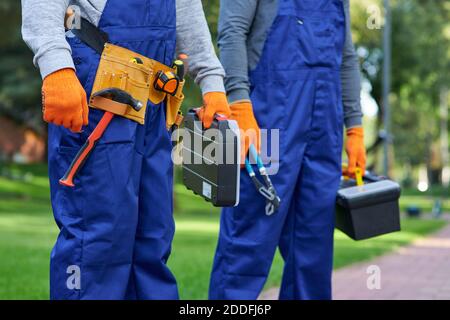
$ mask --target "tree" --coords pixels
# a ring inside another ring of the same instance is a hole
[[[401,164],[417,165],[429,162],[432,146],[439,136],[439,97],[443,86],[449,83],[450,57],[450,3],[446,1],[420,0],[397,0],[392,3],[392,19],[393,23],[392,44],[392,85],[391,100],[392,104],[394,144],[396,161]],[[378,30],[369,30],[363,18],[368,16],[363,14],[369,5],[382,5],[380,0],[363,0],[353,3],[353,26],[355,33],[356,44],[365,53],[362,64],[364,75],[370,80],[374,89],[373,96],[381,106],[381,65],[382,61],[381,34]],[[378,126],[382,127],[382,113],[379,113]]]
[[[40,88],[41,80],[37,69],[33,66],[32,61],[33,56],[31,52],[24,43],[21,36],[21,5],[20,1],[14,0],[3,0],[0,5],[0,21],[2,21],[2,27],[0,30],[0,114],[8,117],[21,124],[26,124],[30,127],[38,131],[42,132],[45,127],[42,123],[41,118],[41,107]]]

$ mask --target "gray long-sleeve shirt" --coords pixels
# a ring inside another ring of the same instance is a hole
[[[35,54],[34,63],[40,70],[42,78],[60,69],[69,68],[75,69],[71,54],[71,49],[65,38],[64,17],[69,5],[79,6],[82,16],[95,25],[98,25],[107,0],[22,0],[22,34],[25,41]],[[223,83],[224,71],[215,53],[202,5],[201,0],[176,0],[177,28],[177,51],[189,54],[189,72],[204,93],[217,91],[221,92],[225,91]]]
[[[249,71],[256,67],[261,56],[268,32],[276,16],[278,9],[278,0],[221,0],[219,24],[219,40],[220,58],[226,72],[225,85],[230,102],[250,99],[250,90]],[[349,0],[342,0],[346,17],[346,38],[341,69],[342,95],[345,125],[349,128],[362,125],[362,116],[360,100],[360,93],[361,87],[359,61],[353,45],[350,22],[350,7]]]

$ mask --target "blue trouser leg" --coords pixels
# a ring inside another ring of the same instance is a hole
[[[292,199],[289,212],[279,245],[280,251],[285,261],[285,265],[280,293],[280,299],[331,299],[331,278],[332,270],[335,196],[339,185],[341,168],[342,136],[342,105],[338,99],[340,87],[327,76],[325,80],[315,79],[315,93],[312,110],[312,117],[307,146],[303,156],[301,169]]]
[[[52,193],[52,202],[55,218],[60,229],[60,233],[51,255],[51,298],[56,299],[122,299],[126,293],[133,256],[133,250],[138,210],[138,200],[136,194],[139,185],[140,157],[136,152],[132,133],[133,125],[124,128],[120,142],[113,133],[123,124],[122,119],[114,119],[105,140],[96,147],[77,178],[76,188],[61,187],[58,182],[78,150],[79,146],[65,146],[72,135],[62,128],[51,126],[49,134],[49,168]],[[93,125],[98,120],[99,112],[92,112],[90,119]]]
[[[305,153],[299,179],[295,189],[288,218],[280,240],[280,250],[285,261],[285,265],[280,293],[280,299],[331,299],[331,280],[333,247],[335,191],[338,187],[340,179],[340,148],[331,142],[324,135],[324,138],[312,143]],[[331,144],[330,148],[321,147]],[[320,158],[320,167],[316,164]]]
[[[272,84],[266,83],[259,86],[253,90],[253,101],[257,101],[254,108],[259,122],[263,128],[279,129],[280,143],[280,161],[278,165],[278,173],[271,178],[275,187],[282,198],[281,206],[275,215],[269,217],[265,215],[265,200],[256,190],[248,175],[244,170],[241,174],[241,195],[239,207],[233,208],[226,208],[222,211],[221,220],[221,227],[211,279],[209,294],[211,299],[256,299],[264,286],[289,210],[292,197],[300,168],[302,155],[306,145],[301,137],[297,140],[297,136],[303,134],[304,130],[287,130],[290,118],[283,115],[293,109],[298,121],[307,121],[309,116],[298,108],[295,101],[286,99],[286,95],[275,95],[276,91]],[[313,97],[313,87],[311,83],[298,82],[293,89],[307,97]],[[274,102],[259,98],[264,96],[272,90],[275,98],[279,98],[278,104],[279,112],[274,114]],[[271,145],[271,139],[269,139],[268,149],[273,151],[275,147]],[[296,145],[291,145],[294,140]]]
[[[49,168],[54,213],[60,232],[51,256],[51,299],[174,299],[178,297],[176,282],[166,265],[174,230],[172,212],[172,165],[170,159],[171,144],[165,127],[163,107],[159,106],[150,109],[146,128],[124,118],[115,118],[105,135],[88,160],[77,178],[77,186],[73,189],[58,185],[58,181],[74,157],[78,147],[64,147],[65,142],[71,135],[62,128],[50,127]],[[90,120],[93,126],[102,112],[92,111]]]
[[[271,178],[282,199],[281,207],[273,216],[267,217],[264,213],[264,199],[256,191],[246,173],[241,173],[241,201],[239,207],[223,209],[220,234],[210,285],[210,299],[256,299],[262,290],[270,269],[275,251],[278,245],[286,262],[281,293],[281,299],[329,299],[331,295],[331,280],[335,198],[340,176],[340,163],[342,143],[342,107],[339,101],[332,97],[338,97],[339,90],[334,81],[319,80],[314,72],[301,80],[289,83],[289,91],[283,91],[272,84],[274,100],[268,101],[260,98],[269,89],[263,84],[254,89],[252,97],[257,118],[263,128],[280,128],[280,163],[279,172]],[[276,95],[277,91],[284,94]]]
[[[142,176],[139,194],[139,213],[135,244],[132,276],[135,287],[137,298],[142,299],[178,299],[178,291],[175,279],[166,264],[171,251],[171,245],[175,229],[172,211],[173,211],[173,169],[171,157],[171,143],[169,134],[165,127],[164,113],[160,111],[153,115],[153,126],[148,127],[145,135],[144,158],[142,169]]]
[[[332,75],[317,72],[314,82],[314,97],[312,101],[311,122],[309,126],[307,146],[303,155],[301,167],[285,226],[280,239],[279,247],[285,262],[285,266],[280,294],[280,299],[331,299],[331,281],[333,254],[334,213],[336,193],[339,185],[341,168],[342,136],[342,104],[338,98],[340,90],[339,82],[336,74]]]
[[[246,174],[241,174],[241,190],[247,190],[245,194],[241,193],[241,202],[251,200],[250,206],[239,206],[239,208],[227,208],[222,211],[220,235],[211,279],[209,295],[211,299],[256,299],[265,282],[278,244],[278,240],[283,226],[283,218],[288,212],[287,207],[288,203],[282,204],[276,216],[265,216],[265,202],[255,190],[252,183]],[[274,179],[273,183],[277,186],[278,182]]]

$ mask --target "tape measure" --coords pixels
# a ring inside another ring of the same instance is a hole
[[[136,64],[143,64],[143,63],[142,59],[138,57],[133,57],[135,58],[130,59],[130,62]]]
[[[180,84],[185,75],[185,71],[184,62],[178,59],[174,61],[172,68],[173,68],[173,72],[172,70],[164,72],[160,71],[158,72],[154,86],[156,90],[164,92],[171,95],[175,95],[177,91]]]

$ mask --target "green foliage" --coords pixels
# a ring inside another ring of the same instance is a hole
[[[21,23],[21,15],[20,11],[21,5],[20,1],[14,0],[2,0],[0,7],[0,19],[1,23],[0,34],[0,115],[5,115],[20,123],[26,123],[33,128],[39,130],[43,130],[44,126],[40,120],[41,114],[41,107],[40,88],[41,82],[39,74],[37,70],[32,63],[33,55],[22,40],[20,27]]]
[[[207,18],[211,34],[213,39],[217,39],[217,31],[219,12],[219,0],[202,0],[203,4],[206,18]]]
[[[397,0],[392,2],[392,85],[391,100],[392,106],[395,159],[398,163],[416,165],[425,163],[432,143],[438,139],[439,129],[439,95],[442,88],[450,83],[450,5],[449,1],[417,0]],[[381,99],[382,29],[371,30],[366,27],[366,20],[368,16],[367,9],[370,5],[382,5],[382,1],[377,0],[352,1],[352,24],[356,45],[365,53],[362,63],[364,74],[371,81],[373,88],[373,96],[381,106]]]
[[[439,137],[439,96],[443,86],[450,84],[450,61],[449,57],[450,49],[450,39],[445,33],[445,28],[450,27],[450,7],[445,5],[445,1],[399,1],[394,10],[393,30],[395,35],[393,42],[393,99],[392,99],[394,111],[393,115],[396,159],[401,162],[408,162],[414,165],[424,163],[431,143]]]
[[[393,38],[392,95],[393,123],[395,155],[397,162],[416,165],[425,163],[431,143],[438,139],[438,118],[439,92],[443,86],[450,84],[450,2],[430,0],[392,0]],[[20,29],[21,22],[20,1],[14,0],[3,0],[0,4],[0,18],[2,22],[0,30],[0,115],[6,115],[19,122],[31,124],[35,128],[44,129],[41,119],[40,85],[41,81],[37,70],[32,64],[32,54],[22,41]],[[371,81],[375,98],[381,106],[381,66],[383,57],[381,43],[382,29],[369,29],[367,26],[371,5],[377,5],[382,14],[382,0],[352,0],[352,24],[354,40],[362,58],[362,67],[365,77]],[[217,26],[219,10],[219,0],[202,0],[213,38],[217,38]],[[186,99],[183,109],[201,105],[201,95],[199,89],[189,78],[186,87]]]

